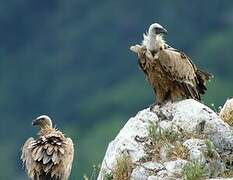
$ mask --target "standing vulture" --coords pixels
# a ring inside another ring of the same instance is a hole
[[[22,151],[21,159],[25,165],[26,169],[29,179],[34,180],[68,180],[71,171],[74,151],[74,146],[72,141],[70,138],[66,138],[62,132],[56,129],[52,125],[52,121],[47,115],[43,115],[33,120],[32,125],[37,125],[41,128],[36,139],[31,137],[27,140],[23,146]]]
[[[212,78],[212,75],[199,69],[195,66],[190,58],[184,53],[178,50],[173,48],[166,44],[163,38],[163,34],[167,34],[167,30],[157,23],[155,23],[150,26],[147,34],[144,34],[144,40],[142,41],[142,45],[136,45],[129,48],[134,52],[138,54],[138,59],[139,65],[143,71],[145,73],[150,84],[153,88],[157,98],[157,102],[156,104],[160,105],[164,103],[169,100],[173,101],[172,102],[184,99],[191,98],[201,101],[201,94],[204,94],[207,89],[205,83]]]

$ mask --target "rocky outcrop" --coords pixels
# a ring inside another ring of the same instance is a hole
[[[233,126],[233,98],[229,99],[228,99],[221,110],[219,114],[220,117],[226,122],[232,126]]]
[[[193,177],[202,178],[202,177],[215,178],[233,176],[233,130],[231,126],[225,122],[212,110],[206,106],[192,99],[189,99],[174,103],[169,102],[160,108],[156,105],[151,111],[149,108],[141,111],[134,117],[130,118],[114,140],[110,142],[104,158],[98,178],[98,180],[113,179],[117,179],[120,170],[121,175],[121,179],[143,180],[172,179],[189,179]],[[125,160],[130,162],[124,162],[124,157],[128,157]],[[128,173],[123,173],[126,168]]]

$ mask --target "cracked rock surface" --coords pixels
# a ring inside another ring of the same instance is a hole
[[[198,162],[205,168],[205,178],[216,179],[221,178],[229,169],[233,168],[233,128],[225,122],[212,110],[208,107],[192,99],[188,99],[174,103],[169,102],[161,107],[156,106],[151,110],[148,108],[137,113],[135,117],[130,118],[112,142],[109,143],[105,156],[102,162],[98,180],[105,180],[106,174],[114,174],[118,162],[117,159],[122,153],[127,154],[133,164],[132,172],[129,179],[135,180],[176,179],[184,179],[184,167],[189,163]],[[151,125],[154,125],[155,129],[150,130]],[[153,130],[155,135],[152,137]]]

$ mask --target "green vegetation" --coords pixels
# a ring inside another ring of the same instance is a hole
[[[216,156],[216,152],[215,147],[213,143],[213,142],[208,139],[206,139],[205,142],[207,148],[206,151],[206,157],[211,158],[217,157]]]
[[[102,179],[107,180],[113,180],[113,174],[111,173],[106,173],[105,175],[104,173],[104,178]]]
[[[206,168],[201,163],[197,161],[198,162],[189,162],[184,166],[183,171],[183,176],[185,180],[199,180],[203,179],[204,180],[206,175],[207,175],[207,171],[208,172]]]
[[[133,170],[133,164],[131,160],[131,159],[128,154],[124,153],[121,153],[117,159],[116,167],[109,172],[104,172],[103,175],[104,176],[103,179],[106,180],[130,180],[130,177]],[[86,178],[85,180],[91,180],[87,178]]]
[[[168,145],[168,138],[162,129],[158,124],[159,123],[153,124],[155,123],[151,122],[148,127],[148,132],[149,132],[148,136],[150,141],[150,144],[144,147],[146,148],[145,153],[146,151],[152,160],[159,160],[160,158],[160,151],[163,146]]]
[[[129,156],[125,154],[121,154],[117,159],[117,163],[115,168],[114,169],[112,173],[113,180],[130,180],[130,177],[133,170],[133,164],[130,157]],[[109,175],[108,176],[109,178]]]
[[[169,153],[169,158],[172,160],[176,160],[177,158],[186,159],[188,158],[189,152],[188,148],[178,141],[177,141],[175,142],[174,143],[174,144],[172,148],[170,148]]]
[[[178,159],[176,158],[187,159],[188,155],[188,150],[185,146],[184,147],[180,141],[182,141],[182,137],[177,133],[175,131],[171,131],[165,130],[160,127],[158,123],[155,123],[157,124],[151,122],[148,127],[149,135],[148,135],[150,142],[150,144],[146,145],[146,151],[152,160],[159,160],[160,158],[160,151],[162,147],[165,147],[167,152],[167,158],[173,160]]]
[[[208,90],[203,100],[207,104],[215,103],[216,107],[223,104],[227,98],[232,96],[233,78],[232,44],[233,40],[232,17],[233,1],[207,0],[197,0],[192,2],[185,0],[172,1],[168,0],[150,0],[142,5],[142,1],[123,0],[115,1],[99,0],[95,1],[85,0],[74,0],[30,1],[9,0],[0,2],[1,35],[0,48],[0,110],[1,114],[0,129],[0,146],[1,150],[0,161],[5,163],[0,164],[0,179],[26,179],[19,159],[20,155],[20,148],[27,138],[36,134],[36,130],[31,125],[31,120],[40,114],[47,114],[54,119],[58,127],[75,141],[75,159],[71,179],[82,179],[83,175],[91,173],[93,164],[100,164],[108,144],[115,136],[128,118],[154,102],[153,92],[141,71],[137,66],[137,56],[128,50],[130,45],[141,42],[143,34],[151,22],[159,22],[168,29],[169,33],[166,37],[167,42],[174,47],[186,51],[196,64],[214,74],[215,78],[208,86]]]
[[[204,152],[205,157],[208,162],[209,166],[209,177],[217,177],[219,175],[224,173],[225,169],[221,167],[221,168],[217,166],[217,161],[219,161],[220,157],[217,152],[215,146],[211,140],[209,139],[205,139],[206,149]]]

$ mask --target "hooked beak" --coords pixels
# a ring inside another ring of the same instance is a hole
[[[168,32],[165,28],[161,28],[160,30],[159,28],[159,33],[162,34],[167,34]]]
[[[39,120],[38,119],[34,119],[32,122],[33,127],[34,126],[39,125],[39,121],[38,123]]]

